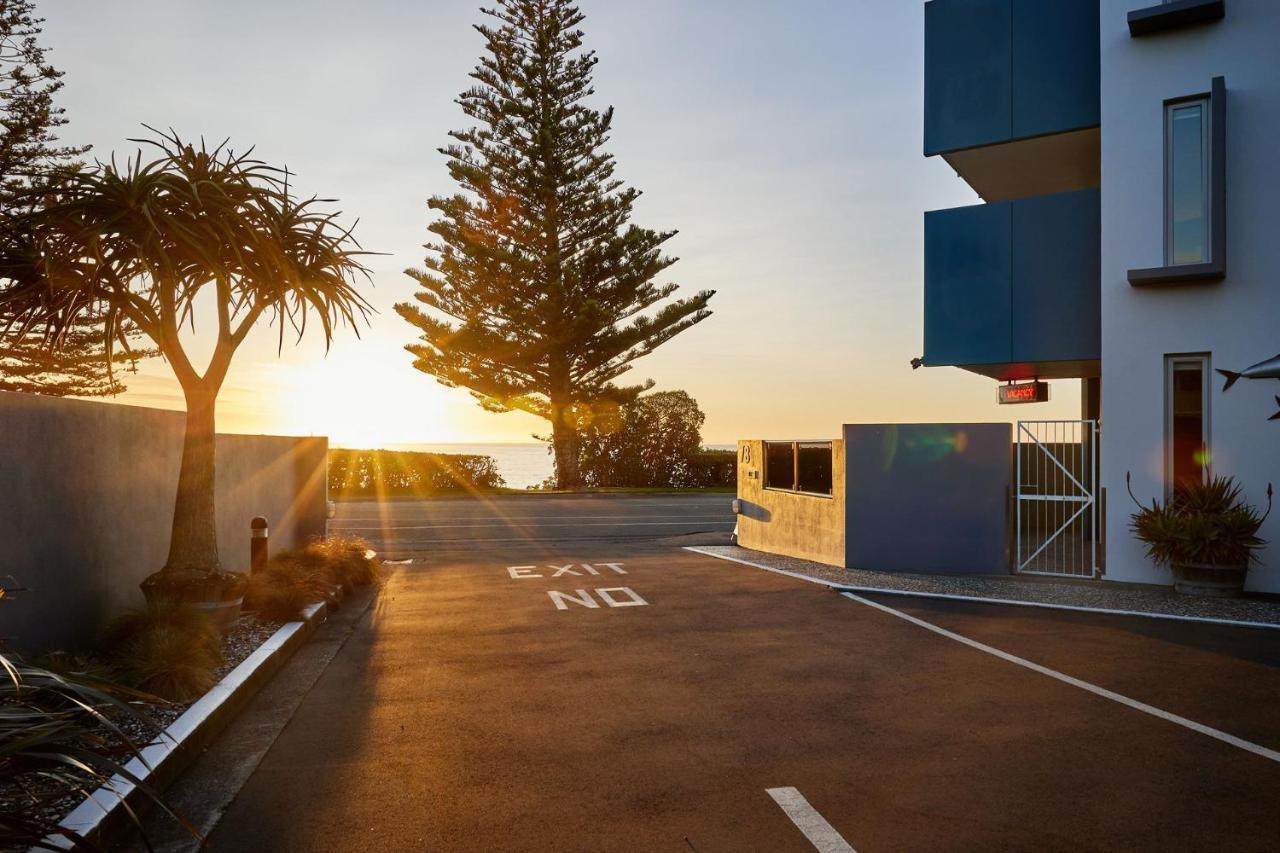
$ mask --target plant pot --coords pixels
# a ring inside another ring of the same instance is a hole
[[[1237,597],[1242,595],[1247,566],[1242,565],[1234,566],[1188,563],[1174,563],[1172,567],[1175,582],[1174,587],[1180,594],[1210,597]]]
[[[230,631],[238,619],[243,602],[243,596],[234,599],[217,602],[191,602],[189,606],[208,615],[217,628],[224,634]]]
[[[248,578],[244,573],[217,571],[210,572],[190,571],[162,571],[147,577],[140,586],[149,607],[181,605],[191,607],[207,614],[220,631],[227,633],[238,619]]]

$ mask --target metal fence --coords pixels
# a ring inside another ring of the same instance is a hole
[[[1022,421],[1017,424],[1015,446],[1016,468],[1015,510],[1016,516],[1016,568],[1019,573],[1091,578],[1096,576],[1099,568],[1098,425],[1094,420]]]

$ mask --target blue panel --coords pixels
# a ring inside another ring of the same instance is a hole
[[[1011,0],[932,0],[925,5],[924,151],[926,155],[1007,140],[1011,131]]]
[[[1027,198],[1012,204],[1012,350],[1014,362],[1034,362],[1072,360],[1100,359],[1100,195],[1098,189]]]
[[[1012,138],[1020,138],[1098,125],[1100,120],[1100,93],[1099,8],[1097,0],[1012,0]]]
[[[958,365],[1008,362],[1011,358],[1010,338],[1011,296],[1011,203],[994,203],[925,213],[925,363],[932,365]]]
[[[1011,425],[1007,423],[957,424],[845,425],[846,472],[846,563],[848,567],[886,571],[999,574],[1008,572],[1008,497],[1011,486]]]

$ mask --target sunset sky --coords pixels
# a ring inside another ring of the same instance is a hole
[[[636,364],[628,379],[654,378],[660,389],[685,388],[707,412],[704,440],[722,444],[743,437],[834,437],[842,422],[1003,420],[1012,417],[1077,417],[1078,383],[1054,382],[1054,402],[1011,410],[996,405],[996,383],[955,369],[911,370],[908,361],[922,352],[922,211],[979,201],[942,161],[921,156],[923,2],[879,0],[582,0],[588,46],[599,52],[594,105],[616,107],[612,142],[620,176],[643,191],[635,221],[648,227],[680,229],[668,250],[682,259],[668,274],[686,290],[716,289],[712,317]],[[351,447],[416,442],[528,441],[542,423],[525,414],[487,414],[462,390],[445,389],[414,369],[403,347],[414,335],[391,306],[412,296],[414,284],[401,270],[421,263],[431,194],[454,192],[438,149],[465,120],[454,101],[481,51],[479,0],[252,0],[44,0],[45,42],[67,82],[60,101],[71,121],[61,134],[67,143],[91,143],[96,157],[131,153],[144,123],[247,148],[295,173],[299,192],[337,198],[365,248],[379,252],[368,297],[379,312],[359,338],[345,331],[327,355],[316,338],[276,351],[276,330],[262,326],[241,350],[220,399],[219,428],[225,431],[323,435]],[[181,408],[181,397],[164,363],[146,364],[120,402]]]

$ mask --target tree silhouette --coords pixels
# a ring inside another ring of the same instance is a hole
[[[615,160],[605,150],[614,112],[589,108],[595,53],[582,50],[581,13],[570,0],[501,0],[496,8],[482,11],[497,23],[477,25],[488,51],[471,75],[477,84],[463,93],[457,103],[478,126],[450,133],[455,142],[441,150],[462,193],[430,198],[429,207],[442,215],[428,228],[435,236],[423,269],[406,271],[422,286],[415,297],[433,313],[410,304],[397,304],[397,311],[421,332],[420,342],[408,346],[416,367],[446,385],[466,387],[491,411],[523,410],[550,420],[557,486],[578,487],[578,430],[599,406],[623,404],[653,384],[621,386],[614,383],[639,358],[706,317],[712,290],[662,304],[678,286],[653,281],[676,261],[660,249],[676,232],[648,230],[629,223],[637,192],[615,177]]]

